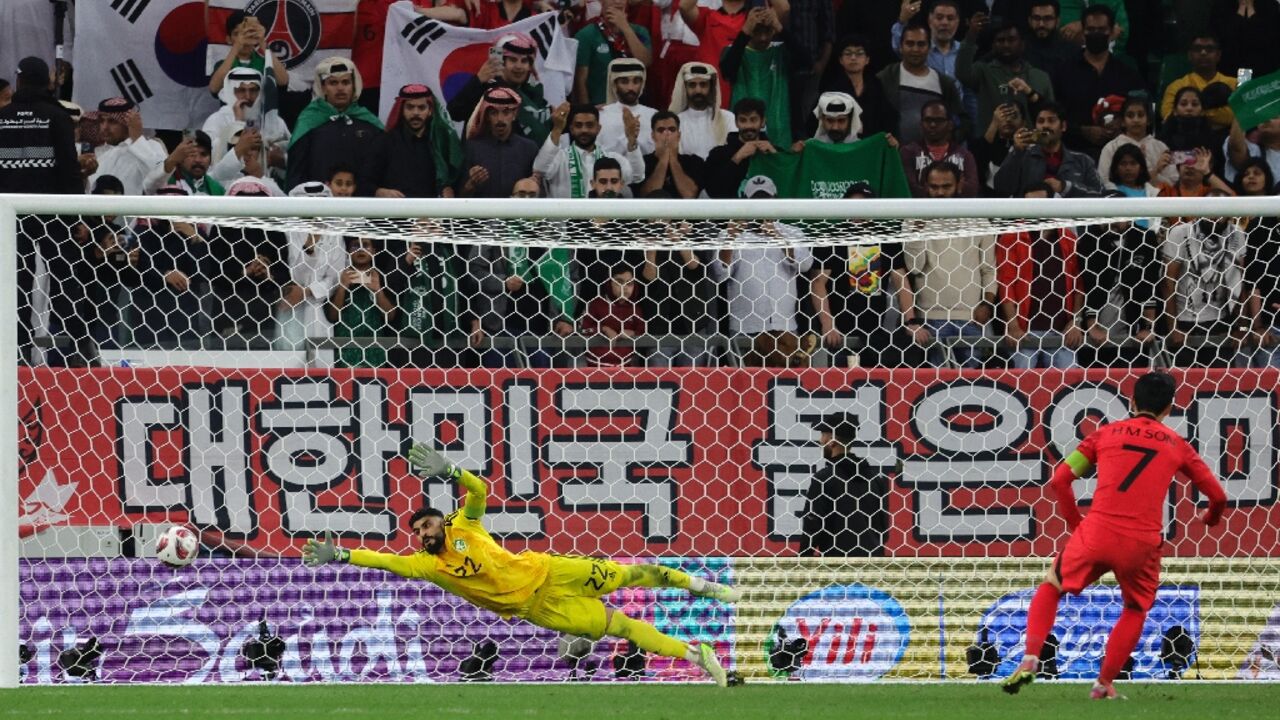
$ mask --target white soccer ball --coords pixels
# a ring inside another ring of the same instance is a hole
[[[192,563],[196,556],[199,548],[199,542],[195,532],[184,526],[174,525],[167,528],[157,537],[155,547],[155,554],[158,559],[171,567],[184,567]]]

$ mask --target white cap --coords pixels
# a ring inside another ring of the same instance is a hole
[[[778,193],[776,185],[772,179],[764,175],[757,175],[748,179],[744,182],[740,191],[740,196],[744,198],[751,198],[763,193],[770,197],[776,197]]]

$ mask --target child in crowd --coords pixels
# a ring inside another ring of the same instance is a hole
[[[327,184],[333,197],[355,197],[357,188],[357,179],[354,169],[344,164],[339,164],[331,168]]]
[[[588,304],[586,313],[582,320],[582,333],[587,336],[602,335],[606,338],[632,338],[645,333],[645,322],[636,298],[637,285],[633,268],[620,266],[613,269],[609,280],[604,283],[600,295]],[[591,348],[592,364],[598,366],[625,366],[633,364],[634,352],[630,347],[597,346]]]

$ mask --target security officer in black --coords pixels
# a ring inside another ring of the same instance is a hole
[[[0,193],[83,194],[84,190],[74,136],[74,125],[68,112],[52,97],[50,72],[47,64],[38,57],[27,57],[19,62],[15,93],[11,103],[0,110]],[[25,216],[19,219],[18,238],[18,268],[19,362],[25,364],[30,360],[31,328],[31,299],[36,241],[61,241],[67,238],[51,238],[48,233],[57,232],[70,236],[67,224],[50,217]]]
[[[84,188],[79,175],[79,163],[74,137],[74,126],[68,111],[52,97],[48,65],[41,58],[29,57],[20,61],[15,93],[11,103],[0,110],[0,193],[84,194]]]
[[[801,555],[831,557],[869,557],[882,555],[888,524],[887,510],[888,480],[865,460],[849,452],[849,447],[856,439],[859,418],[851,413],[834,413],[825,416],[813,426],[819,431],[828,464],[814,475],[806,492]]]

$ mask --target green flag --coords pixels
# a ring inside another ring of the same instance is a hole
[[[789,148],[793,139],[790,119],[789,56],[783,44],[775,44],[762,51],[755,50],[748,46],[743,54],[738,77],[733,86],[730,107],[745,98],[759,98],[766,103],[765,125],[769,139],[777,146]]]
[[[1238,88],[1229,98],[1229,103],[1241,128],[1247,130],[1274,118],[1280,117],[1280,70],[1269,75],[1251,80]]]
[[[757,154],[752,158],[748,176],[765,175],[775,181],[781,198],[841,198],[848,187],[856,181],[867,181],[880,198],[907,198],[911,195],[898,150],[889,146],[885,135],[881,133],[852,144],[834,144],[813,140],[807,141],[801,153],[781,152],[774,154]]]

